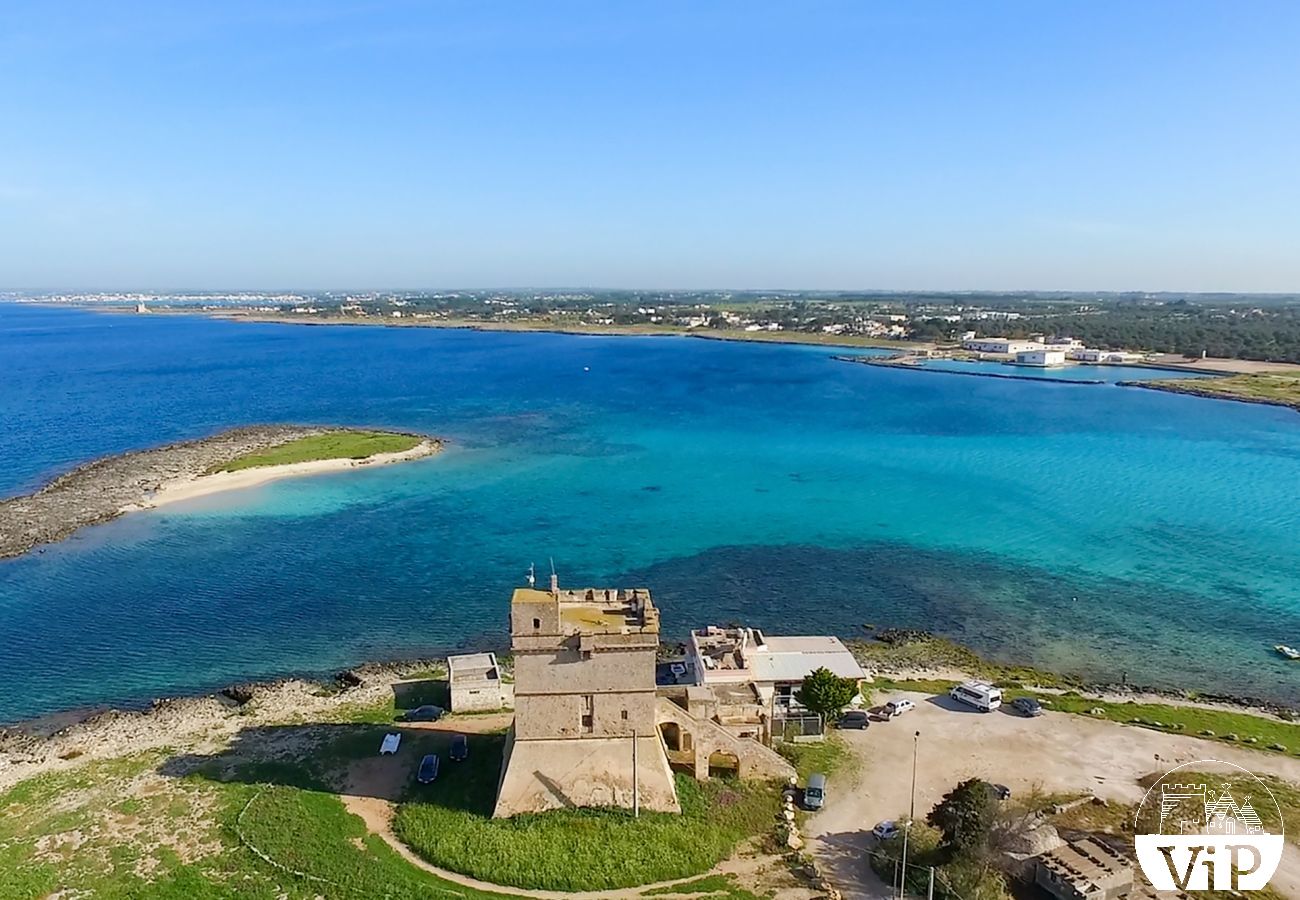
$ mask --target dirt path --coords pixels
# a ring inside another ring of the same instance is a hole
[[[843,736],[863,763],[849,783],[830,785],[828,807],[809,822],[810,848],[847,898],[882,898],[889,890],[866,866],[866,850],[871,846],[870,829],[878,822],[909,814],[914,737],[917,731],[916,815],[922,817],[957,783],[972,776],[1009,786],[1015,795],[1037,788],[1047,792],[1085,792],[1126,804],[1140,801],[1144,793],[1137,779],[1154,771],[1163,772],[1188,761],[1217,760],[1300,783],[1300,759],[1247,750],[1187,736],[1170,734],[1052,711],[1031,720],[1005,711],[983,714],[925,694],[901,694],[914,699],[918,708],[897,721],[874,723],[865,731],[846,732]],[[1271,885],[1289,897],[1300,897],[1300,849],[1289,845]]]

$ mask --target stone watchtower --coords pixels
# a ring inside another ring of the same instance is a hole
[[[655,663],[659,639],[659,615],[646,589],[592,589],[561,591],[553,575],[550,590],[516,589],[511,601],[511,632],[515,680],[515,720],[508,735],[494,816],[504,816],[571,806],[633,806],[634,791],[643,809],[680,812],[674,782],[656,723]]]

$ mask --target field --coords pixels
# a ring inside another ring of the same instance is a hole
[[[501,735],[470,736],[470,759],[449,766],[446,777],[413,792],[398,809],[394,831],[422,857],[439,866],[499,884],[554,890],[614,889],[702,874],[727,857],[741,841],[771,828],[780,799],[776,788],[765,784],[717,779],[702,783],[683,775],[676,776],[682,815],[644,812],[635,820],[627,810],[564,810],[503,820],[490,818],[505,737]]]
[[[211,472],[233,472],[251,468],[282,465],[328,459],[361,459],[378,454],[400,452],[415,448],[424,439],[415,435],[370,431],[336,431],[293,440],[263,452],[248,454],[213,468]]]

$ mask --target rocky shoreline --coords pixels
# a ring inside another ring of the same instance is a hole
[[[116,758],[164,748],[187,746],[219,748],[238,732],[251,726],[316,721],[324,724],[348,709],[379,705],[393,698],[393,684],[446,671],[442,657],[362,665],[339,673],[327,681],[292,678],[234,684],[215,693],[200,696],[160,698],[139,710],[106,709],[77,711],[46,716],[0,728],[0,791],[35,775],[62,770],[93,760]]]
[[[0,500],[0,560],[19,556],[41,546],[62,540],[84,527],[107,522],[134,509],[148,508],[151,498],[166,486],[195,480],[214,468],[247,454],[264,451],[300,438],[351,430],[333,426],[259,425],[231,429],[209,437],[110,456],[87,463],[59,476],[33,493]],[[438,442],[428,439],[436,450]]]

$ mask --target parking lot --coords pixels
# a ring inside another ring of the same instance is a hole
[[[916,815],[919,820],[958,782],[973,777],[1007,785],[1017,795],[1036,786],[1048,792],[1091,792],[1103,798],[1128,803],[1142,799],[1138,778],[1153,771],[1163,772],[1183,762],[1212,759],[1238,764],[1252,771],[1300,783],[1300,760],[1063,713],[1050,712],[1035,718],[1020,717],[1007,708],[984,714],[943,696],[898,693],[915,701],[917,708],[891,721],[873,721],[867,730],[839,732],[860,762],[856,771],[830,780],[825,809],[810,820],[807,830],[812,850],[848,898],[888,897],[888,890],[868,869],[864,860],[871,828],[880,820],[900,818],[909,812],[914,736],[917,748]],[[1272,885],[1288,895],[1300,897],[1299,853],[1292,847]]]

